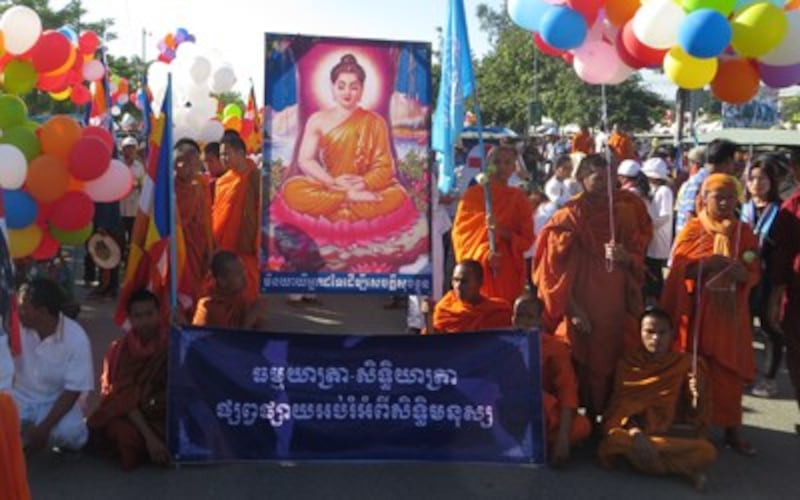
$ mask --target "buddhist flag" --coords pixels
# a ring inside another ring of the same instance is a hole
[[[17,311],[17,301],[16,297],[14,269],[8,244],[8,234],[6,228],[3,198],[3,191],[0,189],[0,331],[0,341],[6,341],[2,332],[8,333],[9,339],[9,344],[12,354],[17,355],[21,352],[20,326]]]
[[[249,95],[244,116],[244,122],[248,124],[247,128],[243,125],[243,139],[247,147],[248,153],[257,153],[261,151],[262,147],[262,122],[260,113],[257,106],[254,87],[251,82]]]

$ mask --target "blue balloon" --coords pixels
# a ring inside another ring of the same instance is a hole
[[[57,31],[66,37],[72,44],[77,45],[79,41],[78,35],[74,29],[68,26],[63,26],[57,30]]]
[[[551,5],[541,0],[508,0],[507,9],[509,16],[515,24],[531,32],[538,32],[541,18]]]
[[[688,54],[694,57],[703,59],[717,57],[731,44],[732,30],[726,17],[716,10],[708,9],[699,9],[688,14],[680,25],[678,32],[678,42],[681,48]]]
[[[5,205],[6,217],[6,224],[11,229],[21,229],[31,225],[35,222],[38,211],[38,206],[36,202],[27,192],[20,190],[3,190],[3,200]]]
[[[188,40],[189,36],[189,33],[187,29],[183,28],[178,28],[175,35],[174,40],[175,38],[176,43],[181,43]]]
[[[551,6],[545,13],[541,20],[539,33],[543,40],[549,45],[555,48],[563,50],[568,50],[576,48],[582,45],[587,35],[588,27],[584,16],[578,12],[570,8],[558,5],[559,6]]]

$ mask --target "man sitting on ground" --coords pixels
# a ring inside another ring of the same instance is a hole
[[[490,298],[481,294],[480,290],[483,283],[483,268],[480,263],[474,260],[465,260],[456,265],[451,280],[452,287],[435,306],[433,318],[433,328],[436,333],[452,333],[469,332],[481,330],[507,328],[511,325],[511,307],[505,300],[498,298]]]

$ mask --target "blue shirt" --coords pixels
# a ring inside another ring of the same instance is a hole
[[[678,235],[696,210],[696,200],[704,181],[709,175],[709,169],[703,168],[686,181],[680,190],[676,206],[676,219],[675,234]]]

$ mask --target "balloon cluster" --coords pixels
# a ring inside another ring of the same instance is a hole
[[[261,111],[250,109],[245,114],[239,105],[231,102],[224,107],[220,116],[224,130],[233,130],[237,131],[245,143],[248,153],[253,153],[258,151],[261,146],[261,138],[260,131],[256,129],[256,118],[255,114]]]
[[[177,139],[185,137],[206,143],[220,140],[224,132],[224,126],[217,118],[218,100],[210,94],[219,94],[230,91],[236,82],[236,78],[232,65],[224,60],[217,51],[200,49],[192,40],[187,40],[177,45],[173,59],[168,63],[162,60],[152,63],[148,69],[148,83],[152,94],[153,108],[158,109],[167,85],[167,74],[173,73],[173,119],[175,127],[174,137]],[[137,95],[137,101],[145,97]]]
[[[760,82],[775,88],[790,86],[800,82],[800,2],[793,0],[785,4],[785,0],[508,0],[508,13],[516,24],[532,32],[535,45],[543,52],[567,60],[581,79],[590,84],[619,84],[639,68],[662,68],[672,82],[683,89],[700,89],[710,84],[713,94],[722,101],[739,104],[749,101],[757,94]]]
[[[129,168],[121,160],[113,159],[114,139],[108,130],[98,127],[81,128],[75,120],[65,115],[53,115],[41,126],[28,120],[28,111],[23,101],[16,95],[0,95],[0,186],[3,190],[11,254],[13,258],[32,257],[38,259],[49,259],[55,255],[60,245],[80,245],[90,236],[93,229],[94,203],[117,201],[127,196],[133,185],[133,178]]]
[[[0,18],[0,70],[3,76],[3,88],[7,93],[20,95],[28,93],[35,88],[48,93],[55,100],[70,100],[77,105],[86,105],[91,98],[90,91],[83,83],[101,80],[105,71],[104,64],[93,57],[101,41],[94,32],[88,31],[78,35],[72,28],[64,27],[57,30],[43,30],[41,21],[37,13],[29,7],[19,5],[9,8]]]
[[[195,37],[184,28],[178,28],[175,33],[167,33],[158,43],[159,56],[158,60],[168,64],[172,62],[176,57],[177,48],[184,42],[195,42]]]
[[[112,112],[115,112],[113,107],[117,106],[117,112],[119,112],[119,108],[127,104],[131,100],[131,96],[129,94],[130,89],[128,79],[112,74],[109,79],[109,89],[112,106]]]

